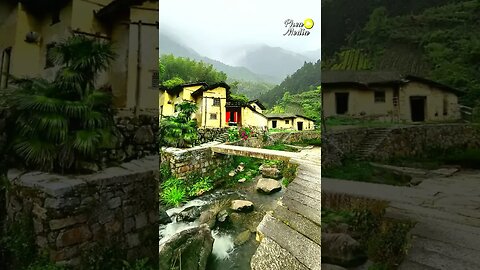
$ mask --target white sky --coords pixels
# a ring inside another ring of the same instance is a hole
[[[301,53],[306,51],[319,50],[321,45],[321,33],[320,29],[321,15],[321,0],[305,0],[301,1],[289,0],[160,0],[159,4],[160,10],[160,31],[165,31],[173,34],[184,43],[201,54],[214,59],[228,59],[237,46],[264,44],[274,47],[281,47],[296,52]],[[311,18],[315,23],[308,36],[282,36],[287,30],[284,24],[285,19],[291,19],[297,22],[302,22],[307,18]]]

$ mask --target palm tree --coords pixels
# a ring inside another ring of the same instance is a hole
[[[168,146],[184,148],[195,143],[198,138],[197,126],[197,122],[191,119],[193,113],[195,113],[197,109],[196,104],[191,102],[185,101],[177,105],[178,112],[177,116],[166,117],[161,121],[160,126],[160,144]]]
[[[89,39],[83,36],[71,36],[53,48],[52,60],[60,67],[53,81],[40,78],[25,78],[13,80],[16,87],[12,100],[15,123],[13,134],[12,149],[15,154],[22,159],[27,167],[48,171],[63,171],[67,169],[77,169],[81,161],[92,160],[95,152],[110,136],[113,126],[113,113],[111,94],[95,88],[95,82],[98,74],[106,70],[115,56],[110,44]]]

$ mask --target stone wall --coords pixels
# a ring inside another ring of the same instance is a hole
[[[105,170],[94,174],[77,176],[65,176],[36,172],[30,172],[24,173],[17,170],[10,170],[7,175],[11,186],[7,193],[7,223],[17,222],[23,216],[30,216],[33,220],[34,230],[37,247],[48,252],[52,260],[70,265],[77,266],[81,263],[81,256],[96,246],[103,246],[120,248],[125,254],[125,259],[134,259],[148,257],[155,262],[158,258],[158,156],[151,156],[125,163],[118,167],[111,167]]]
[[[2,179],[6,173],[6,163],[7,157],[6,153],[7,139],[6,130],[6,126],[8,115],[7,109],[0,108],[0,238],[4,229],[4,224],[6,216],[6,209],[5,192],[6,188],[3,185]],[[3,265],[6,260],[4,257],[4,251],[0,247],[0,269],[3,269],[7,266]],[[1,94],[0,98],[2,98]]]
[[[202,144],[206,143],[211,142],[220,137],[224,134],[228,132],[228,128],[210,128],[206,129],[199,129],[198,131],[199,135],[198,144]]]
[[[278,142],[289,144],[300,142],[304,140],[321,139],[321,131],[300,131],[302,132],[295,131],[292,132],[281,132],[273,133],[265,137],[262,132],[258,133],[256,137],[251,137],[246,140],[242,140],[233,144],[247,147],[262,148],[266,146],[272,145]]]
[[[168,164],[173,175],[180,178],[184,178],[189,174],[199,172],[197,173],[207,174],[211,173],[216,169],[228,164],[232,161],[232,157],[224,155],[214,155],[210,147],[219,143],[213,142],[204,144],[191,148],[186,149],[172,148],[162,148],[160,153],[161,159],[161,164]],[[165,179],[160,179],[161,181]]]

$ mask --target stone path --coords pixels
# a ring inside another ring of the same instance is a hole
[[[462,171],[449,177],[439,175],[430,177],[415,187],[399,187],[334,179],[322,178],[322,191],[325,195],[336,194],[344,194],[381,200],[391,202],[386,215],[397,218],[411,220],[417,223],[411,232],[412,238],[411,247],[404,261],[400,266],[400,270],[414,270],[418,269],[437,270],[449,269],[476,270],[480,269],[480,227],[480,171]]]

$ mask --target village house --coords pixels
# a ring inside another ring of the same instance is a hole
[[[52,80],[58,68],[50,60],[49,54],[52,47],[57,43],[72,35],[81,35],[111,42],[117,56],[113,62],[109,71],[101,75],[97,82],[99,87],[105,86],[110,87],[113,94],[116,107],[136,110],[158,110],[158,39],[151,38],[158,35],[158,0],[5,0],[0,2],[0,90],[10,87],[9,76],[19,77],[28,76],[40,76]]]
[[[176,111],[176,105],[184,101],[189,101],[196,104],[198,110],[193,117],[197,122],[199,128],[222,128],[231,126],[267,128],[267,119],[261,112],[266,108],[257,100],[246,102],[241,102],[235,101],[230,98],[230,87],[225,83],[220,83],[209,85],[200,81],[200,83],[183,84],[169,89],[160,88],[160,98],[159,102],[160,110],[160,118],[174,115]]]
[[[273,129],[298,130],[297,131],[309,130],[313,130],[315,127],[314,120],[310,118],[296,114],[285,113],[281,114],[267,114],[266,116],[268,119],[268,128]]]
[[[420,122],[455,121],[461,118],[460,108],[457,97],[463,92],[448,86],[423,78],[415,76],[404,76],[395,72],[351,71],[322,71],[322,99],[324,117],[343,116],[372,119],[395,122]]]

